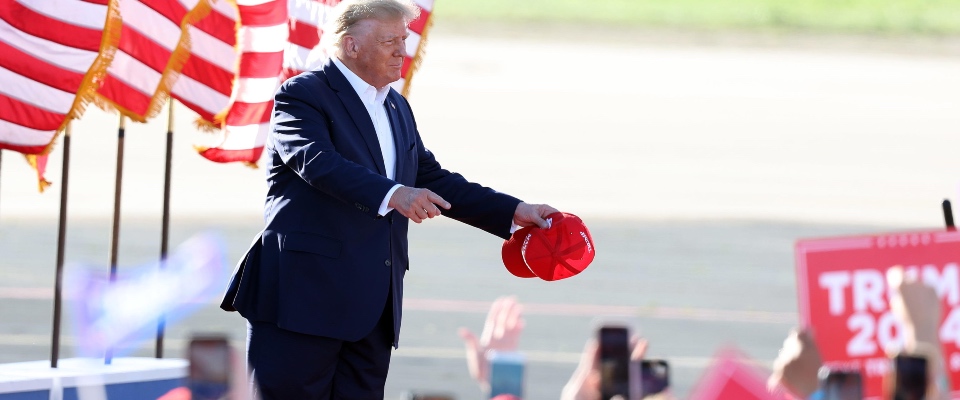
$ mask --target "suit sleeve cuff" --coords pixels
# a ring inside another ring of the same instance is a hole
[[[394,209],[388,206],[389,201],[396,190],[402,186],[404,186],[400,184],[396,184],[387,192],[380,206],[378,211],[378,215],[384,216],[388,213]]]

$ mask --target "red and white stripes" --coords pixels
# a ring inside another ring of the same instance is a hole
[[[199,20],[210,12],[210,4],[205,0],[117,0],[123,23],[119,29],[119,41],[113,60],[97,93],[112,106],[125,115],[137,121],[143,122],[159,112],[183,65],[189,56],[189,35],[181,27],[181,23],[190,23]],[[108,27],[104,30],[107,35],[117,35],[116,30]]]
[[[238,32],[240,57],[240,67],[233,87],[232,102],[222,121],[222,142],[214,148],[198,148],[202,156],[215,162],[244,162],[255,164],[261,153],[268,128],[273,96],[279,84],[284,50],[289,36],[287,0],[237,0],[241,25]],[[290,4],[296,4],[296,0],[290,0]]]
[[[219,127],[214,121],[217,114],[225,111],[229,105],[232,88],[237,69],[236,30],[239,16],[236,5],[226,0],[220,0],[212,3],[212,10],[207,16],[192,24],[186,24],[191,43],[190,47],[191,55],[183,66],[179,77],[171,91],[171,95],[199,115],[198,124],[206,128],[215,129]]]
[[[108,0],[5,0],[0,3],[0,67],[0,130],[0,148],[33,155],[45,153],[60,130],[65,126],[69,119],[78,117],[91,88],[90,83],[96,74],[101,73],[109,55],[99,56],[103,28],[108,15]]]

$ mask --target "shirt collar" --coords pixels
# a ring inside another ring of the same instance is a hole
[[[391,87],[388,85],[380,89],[377,89],[366,82],[343,64],[335,55],[332,59],[334,63],[343,74],[354,89],[364,104],[370,105],[375,104],[383,105],[386,97]]]

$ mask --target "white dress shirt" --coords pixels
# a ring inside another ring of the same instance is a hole
[[[395,180],[396,160],[396,149],[389,119],[384,104],[386,97],[390,90],[390,85],[378,89],[369,84],[344,65],[337,57],[333,57],[333,62],[343,74],[359,96],[367,111],[374,126],[383,158],[386,175],[388,179]],[[378,210],[379,215],[384,216],[394,209],[388,206],[389,200],[395,191],[403,185],[397,183],[387,193]]]

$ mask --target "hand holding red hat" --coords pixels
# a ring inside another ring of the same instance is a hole
[[[514,216],[513,223],[521,227],[536,226],[545,229],[549,227],[545,219],[548,215],[559,212],[554,208],[545,204],[530,204],[522,202],[517,206]]]
[[[546,216],[549,223],[544,223],[548,227],[530,226],[518,230],[502,245],[502,258],[505,266],[511,274],[523,278],[538,277],[547,281],[551,281],[569,278],[582,272],[595,259],[595,245],[589,231],[581,219],[574,214],[556,212]]]

